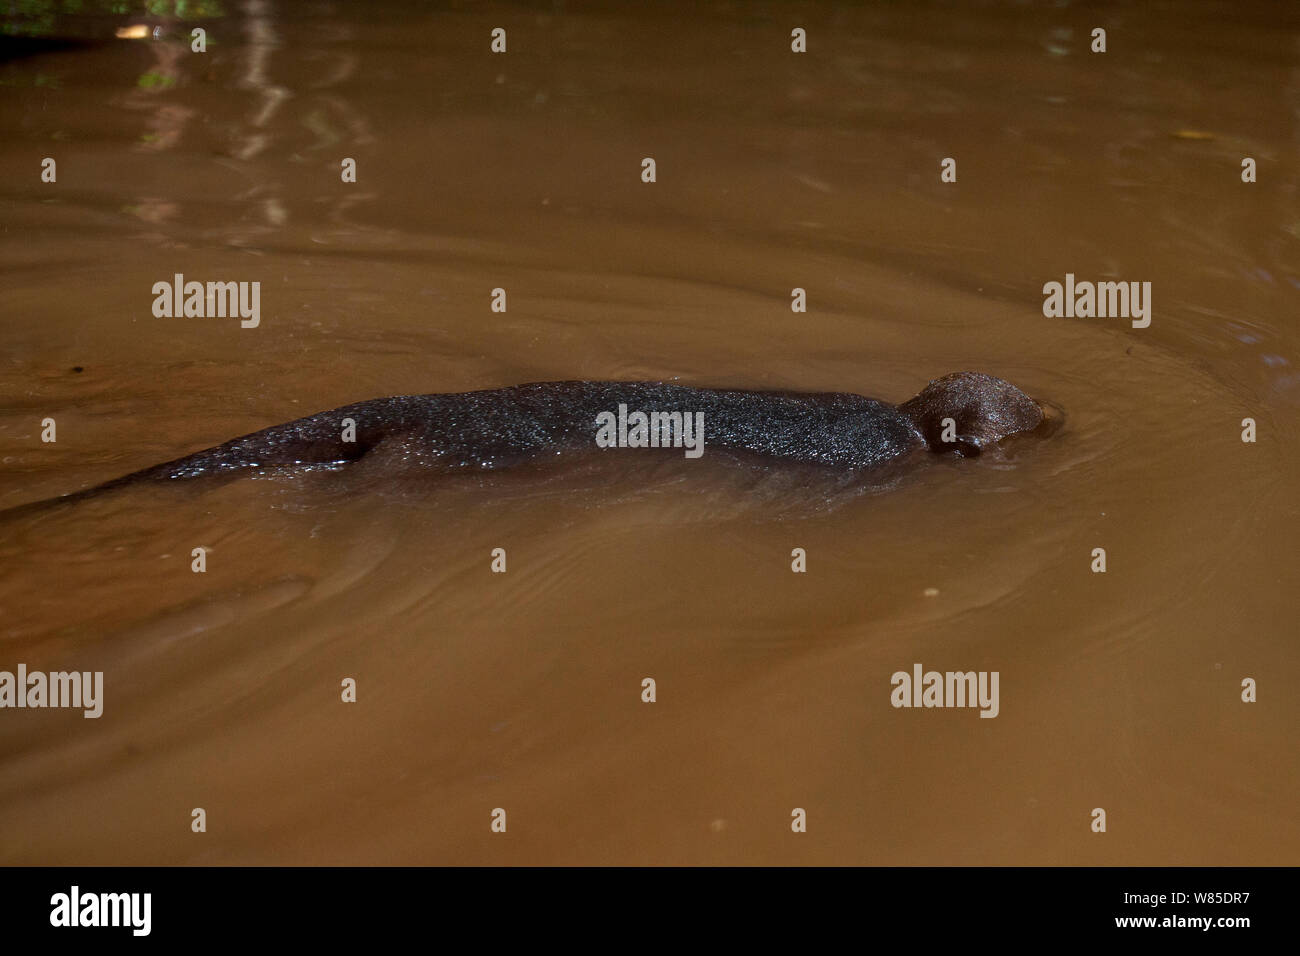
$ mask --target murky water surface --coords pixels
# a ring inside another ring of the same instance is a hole
[[[0,508],[61,494],[276,423],[370,397],[575,378],[664,379],[702,385],[856,392],[900,402],[946,371],[977,368],[1006,378],[1066,414],[1059,432],[977,459],[932,461],[882,492],[793,471],[631,455],[571,468],[438,480],[372,465],[124,491],[0,526],[0,668],[104,671],[104,712],[0,710],[0,861],[8,863],[1291,863],[1300,860],[1296,550],[1300,332],[1300,32],[1278,4],[809,4],[292,4],[252,0],[186,6],[202,18],[82,12],[5,20],[7,32],[90,40],[74,47],[8,42],[0,69]],[[891,675],[913,667],[1000,673],[1000,713],[890,707]],[[1044,317],[1042,286],[1066,276],[1152,282],[1152,321]],[[261,282],[261,321],[153,317],[151,287],[174,276]],[[1088,52],[1092,27],[1108,29],[1108,53]],[[793,27],[808,30],[808,54],[789,52]],[[489,52],[491,28],[507,29],[508,53]],[[207,29],[208,52],[190,53],[191,27]],[[792,808],[808,810],[808,833],[790,833]],[[958,183],[940,183],[942,158],[957,159]],[[807,289],[808,313],[791,313],[792,288]],[[193,548],[209,548],[206,574],[191,572]],[[491,549],[506,549],[508,573],[490,572]],[[509,813],[504,837],[488,828],[495,807]],[[57,183],[40,182],[42,158],[57,160]],[[340,702],[343,678],[357,680],[358,703]],[[344,157],[357,160],[357,183],[339,182]],[[1257,160],[1258,183],[1241,182],[1242,158]],[[192,808],[207,810],[208,832],[191,833]],[[806,549],[807,573],[791,573],[791,549]],[[1095,807],[1108,812],[1106,835],[1089,831]],[[642,158],[657,160],[657,183],[641,182]],[[1240,701],[1245,677],[1258,681],[1258,703]],[[641,702],[643,678],[657,681],[657,703]]]

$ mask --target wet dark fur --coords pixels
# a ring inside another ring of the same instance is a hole
[[[550,382],[471,392],[394,397],[365,401],[278,425],[49,502],[66,502],[134,483],[192,478],[260,467],[352,462],[379,449],[395,451],[408,463],[435,469],[497,469],[532,460],[581,453],[617,454],[595,445],[596,415],[624,404],[630,410],[704,412],[705,455],[720,450],[778,460],[823,464],[848,469],[872,469],[924,449],[972,454],[1008,435],[1037,428],[1043,418],[1040,406],[1013,385],[982,373],[962,372],[943,377],[900,406],[848,393],[801,393],[711,389],[652,382]],[[956,442],[942,441],[944,418],[956,421]],[[343,420],[354,419],[356,442],[343,442]],[[652,450],[682,456],[682,448]],[[636,449],[623,454],[647,454],[652,449]]]

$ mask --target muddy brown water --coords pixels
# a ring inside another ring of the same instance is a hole
[[[1300,861],[1297,543],[1300,49],[1295,20],[1280,4],[1004,5],[458,5],[249,2],[208,5],[198,22],[90,12],[33,27],[104,41],[17,55],[0,64],[0,322],[0,508],[65,493],[276,423],[365,398],[570,378],[665,379],[703,385],[857,392],[900,402],[943,372],[974,368],[1005,377],[1066,414],[1060,431],[975,460],[933,460],[885,490],[846,486],[798,472],[620,455],[583,467],[435,480],[374,465],[126,491],[0,526],[0,669],[104,671],[104,716],[57,709],[0,709],[0,861],[8,863],[934,863],[1294,864]],[[999,672],[1000,713],[891,707],[891,674],[924,668]],[[1152,321],[1044,317],[1042,285],[1065,277],[1152,282]],[[261,282],[261,321],[153,317],[151,286],[173,277]],[[160,28],[157,39],[114,39],[133,23]],[[194,55],[182,35],[206,28],[209,52]],[[1092,27],[1108,29],[1108,52],[1089,52]],[[491,28],[507,29],[507,53],[489,52]],[[808,30],[808,53],[789,51],[794,26]],[[206,574],[191,572],[192,548],[209,548]],[[957,183],[939,182],[942,158],[957,159]],[[358,182],[339,182],[343,157],[357,160]],[[808,313],[790,311],[792,288],[807,289]],[[1258,161],[1258,183],[1241,182],[1242,158]],[[490,572],[492,548],[506,549],[507,573]],[[806,549],[807,573],[791,573],[791,549]],[[45,156],[57,160],[57,183],[39,181]],[[507,810],[507,833],[490,832],[493,809]],[[792,809],[807,810],[807,833],[791,832]],[[641,182],[642,158],[656,159],[657,182]]]

